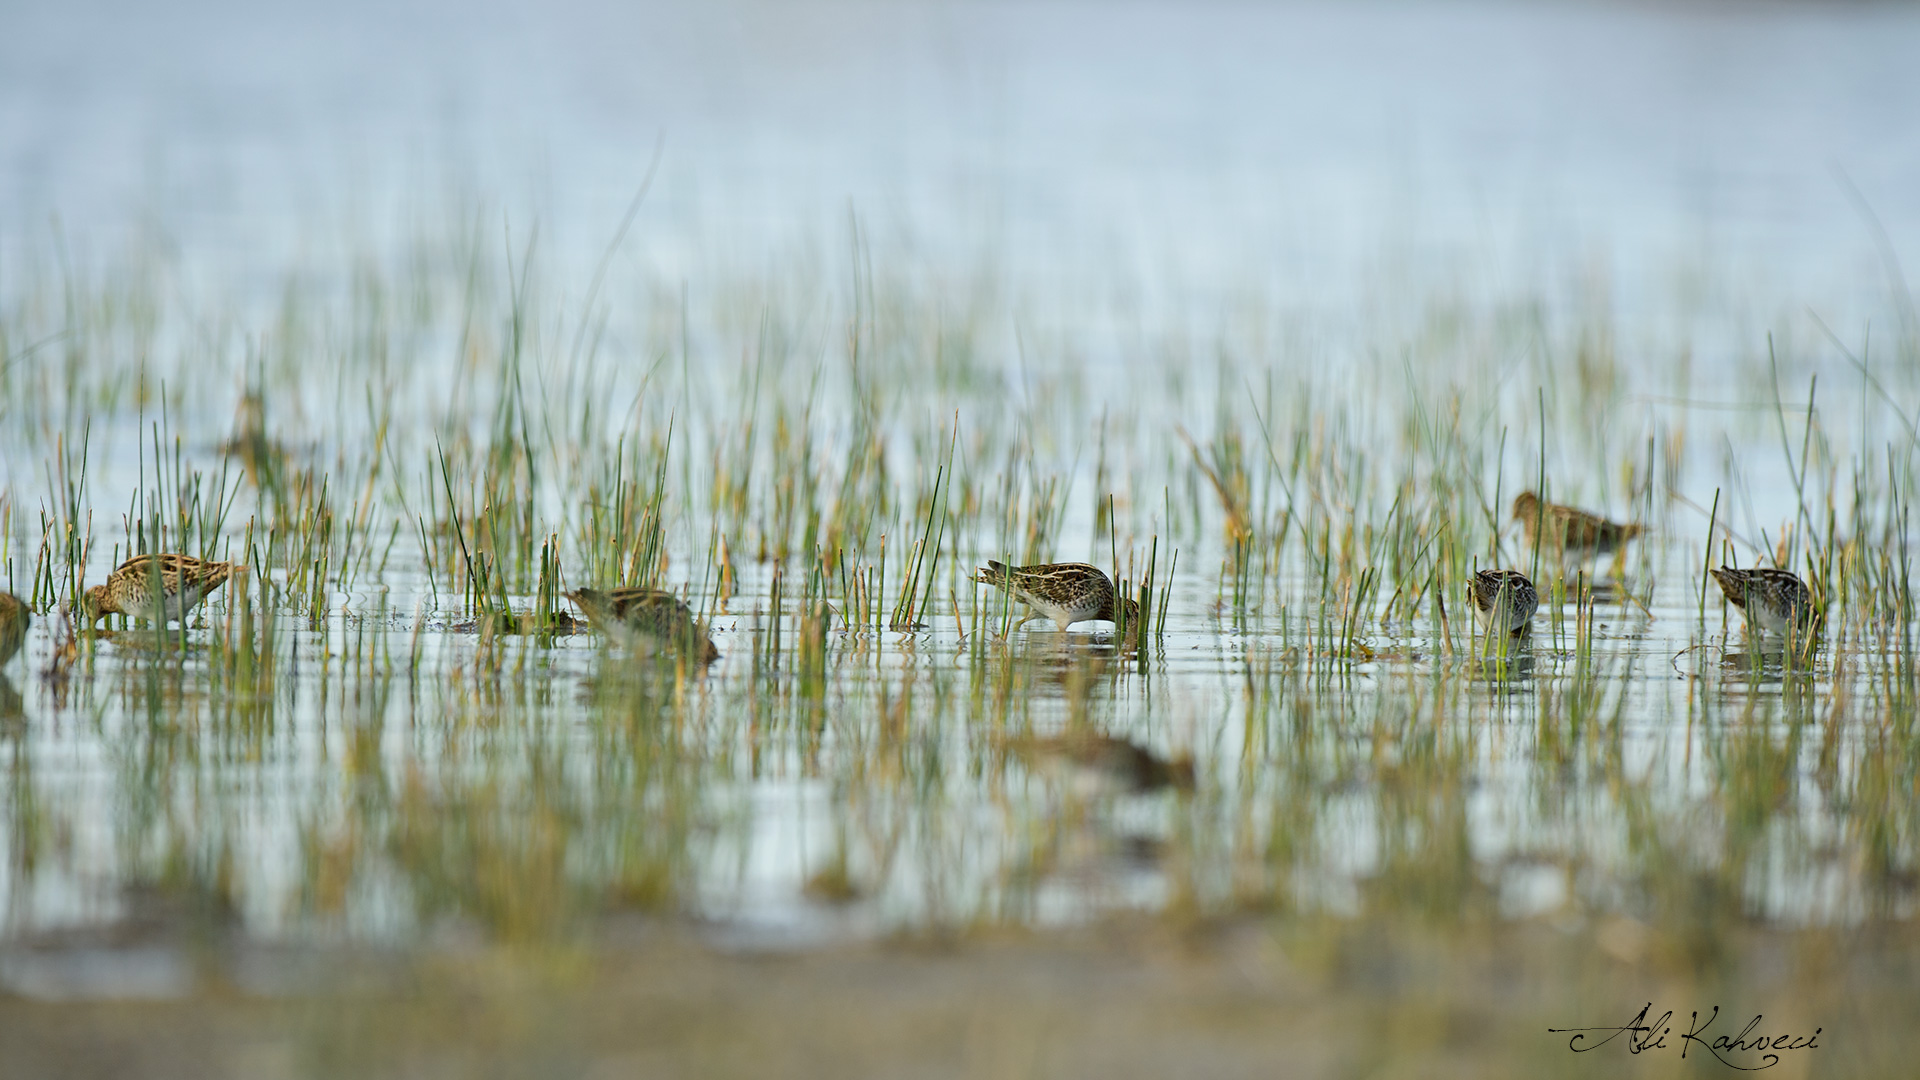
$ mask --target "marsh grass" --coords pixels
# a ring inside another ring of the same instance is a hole
[[[1467,930],[1537,919],[1642,925],[1689,972],[1730,964],[1741,926],[1911,919],[1920,803],[1907,781],[1917,683],[1907,532],[1916,476],[1910,387],[1863,375],[1859,405],[1837,416],[1810,357],[1768,344],[1768,408],[1708,432],[1696,413],[1638,414],[1612,323],[1583,304],[1446,304],[1347,341],[1219,331],[1216,365],[1182,365],[1192,342],[1128,342],[1131,379],[1105,379],[1081,342],[1028,334],[991,279],[955,283],[876,256],[856,221],[846,272],[725,283],[623,282],[599,269],[577,305],[531,234],[498,248],[465,225],[394,265],[358,265],[341,293],[293,273],[272,318],[181,309],[155,281],[11,276],[0,300],[0,342],[32,342],[0,374],[43,490],[8,492],[4,519],[35,610],[54,611],[130,552],[170,550],[242,560],[249,569],[186,625],[98,641],[65,683],[27,686],[28,734],[12,736],[5,909],[16,933],[77,917],[37,896],[86,894],[86,918],[113,919],[137,889],[178,894],[255,934],[421,942],[472,931],[517,944],[576,941],[619,912],[729,919],[817,903],[867,910],[879,926],[950,931],[1081,920],[1141,908],[1180,923],[1249,916],[1285,929],[1334,918]],[[619,656],[573,626],[566,591],[623,584],[671,589],[711,625],[723,659],[712,668]],[[1142,618],[1093,633],[1019,629],[1008,596],[970,581],[984,559],[1103,561]],[[1666,524],[1610,568],[1563,565],[1507,539],[1502,514],[1517,485]],[[1195,791],[1086,795],[1008,748],[1067,733],[1102,734],[1197,760]],[[1717,558],[1798,568],[1821,597],[1818,627],[1774,657],[1748,648],[1700,573]],[[1525,570],[1542,588],[1532,640],[1477,641],[1466,582],[1488,564]],[[1761,524],[1750,480],[1759,453],[1783,453],[1793,499],[1785,523]],[[221,317],[255,328],[240,342],[194,329]],[[1698,447],[1738,447],[1715,485]],[[41,763],[85,751],[110,764],[64,772]],[[1716,485],[1702,532],[1682,498]],[[352,389],[315,393],[316,368]],[[1807,402],[1781,397],[1804,373]]]

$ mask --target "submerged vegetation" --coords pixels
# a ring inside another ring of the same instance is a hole
[[[1920,342],[1870,343],[1698,316],[1671,341],[1628,349],[1613,315],[1576,295],[1445,302],[1357,329],[1250,302],[1207,334],[1036,324],[986,273],[947,281],[854,235],[850,254],[752,281],[594,280],[576,297],[534,239],[495,244],[477,225],[423,240],[398,258],[293,271],[273,302],[198,300],[155,259],[119,274],[15,255],[0,292],[6,572],[40,616],[10,679],[0,901],[11,933],[121,918],[146,894],[252,936],[413,942],[451,925],[510,941],[566,939],[623,909],[818,928],[859,909],[870,928],[934,930],[1076,922],[1121,907],[1187,920],[1368,918],[1456,928],[1542,918],[1581,921],[1684,968],[1717,966],[1751,925],[1832,926],[1911,918],[1920,876],[1916,646],[1909,572]],[[94,630],[63,612],[128,556],[166,551],[245,566],[187,625]],[[1137,605],[1137,623],[1059,634],[973,575],[989,563],[1093,562]],[[712,632],[719,661],[605,648],[566,597],[581,589],[661,589]],[[1817,630],[1781,648],[1747,636],[1705,575],[1718,565],[1790,568],[1813,589]],[[1505,509],[1521,490],[1629,518],[1647,534],[1595,564],[1519,534]],[[1539,585],[1531,635],[1480,637],[1467,591],[1476,571],[1505,568]],[[1706,339],[1731,339],[1704,376],[1692,356]],[[1110,765],[1174,783],[1099,782]]]

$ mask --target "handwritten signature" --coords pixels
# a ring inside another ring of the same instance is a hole
[[[1819,1049],[1817,1040],[1823,1029],[1817,1027],[1811,1035],[1753,1035],[1763,1020],[1759,1013],[1736,1035],[1721,1034],[1708,1040],[1706,1033],[1719,1017],[1719,1007],[1715,1006],[1703,1022],[1698,1012],[1691,1013],[1691,1022],[1679,1037],[1680,1057],[1685,1058],[1690,1044],[1696,1044],[1723,1064],[1740,1071],[1758,1071],[1772,1067],[1780,1062],[1779,1051]],[[1649,1001],[1627,1025],[1550,1029],[1549,1033],[1570,1034],[1569,1049],[1577,1053],[1593,1051],[1624,1036],[1627,1049],[1633,1054],[1668,1048],[1667,1036],[1673,1032],[1671,1009],[1648,1023],[1652,1005]]]

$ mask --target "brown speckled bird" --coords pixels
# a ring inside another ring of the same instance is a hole
[[[159,621],[184,620],[184,616],[220,587],[235,573],[244,570],[239,564],[206,560],[178,554],[138,555],[119,565],[101,585],[90,588],[82,601],[82,614],[89,624],[111,613],[138,619]]]
[[[1791,572],[1777,569],[1736,569],[1723,566],[1711,571],[1729,602],[1742,609],[1750,630],[1762,634],[1784,632],[1788,625],[1796,623],[1804,628],[1813,610],[1811,593],[1805,583]]]
[[[1516,636],[1525,633],[1538,606],[1538,595],[1535,587],[1521,572],[1508,570],[1483,570],[1477,572],[1470,585],[1470,595],[1478,623],[1484,628],[1491,626]]]
[[[1031,610],[1022,623],[1038,618],[1050,619],[1062,632],[1075,622],[1095,620],[1117,621],[1116,603],[1123,605],[1126,621],[1133,625],[1139,618],[1138,605],[1132,600],[1119,601],[1112,583],[1104,572],[1087,563],[1059,563],[1014,567],[992,560],[978,570],[975,581],[1002,588]]]
[[[1512,504],[1511,519],[1522,524],[1530,547],[1537,542],[1545,551],[1563,552],[1576,558],[1608,554],[1644,532],[1642,525],[1618,523],[1573,507],[1541,501],[1533,491],[1519,493]],[[1546,528],[1545,535],[1539,535],[1543,522]]]
[[[677,652],[705,665],[718,659],[720,655],[705,626],[698,621],[686,604],[670,593],[645,588],[624,588],[605,591],[583,588],[566,595],[584,612],[590,621],[620,647],[646,653]]]
[[[0,665],[7,663],[21,648],[31,622],[32,613],[28,605],[18,597],[6,592],[0,592]]]

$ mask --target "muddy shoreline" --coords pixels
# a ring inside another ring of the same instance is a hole
[[[195,971],[184,993],[154,1000],[60,999],[44,976],[34,997],[19,993],[23,964],[80,955],[77,942],[15,945],[4,952],[11,992],[0,998],[0,1041],[10,1076],[180,1078],[737,1075],[742,1076],[1649,1076],[1718,1074],[1725,1066],[1679,1057],[1680,1037],[1635,1055],[1621,1041],[1576,1055],[1551,1027],[1626,1025],[1645,1002],[1685,1018],[1719,1005],[1725,1018],[1709,1031],[1732,1035],[1756,1012],[1765,1031],[1822,1031],[1816,1049],[1784,1054],[1769,1076],[1892,1076],[1904,1068],[1920,1006],[1911,993],[1920,965],[1915,932],[1901,925],[1854,932],[1737,928],[1703,942],[1619,923],[1503,924],[1461,930],[1369,922],[1235,919],[1187,925],[1123,918],[1068,932],[992,932],[797,951],[720,950],[700,928],[651,920],[611,923],[565,948],[453,943],[405,951],[308,951],[206,942],[185,948]]]

